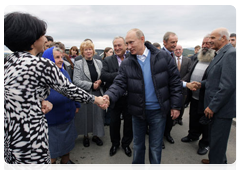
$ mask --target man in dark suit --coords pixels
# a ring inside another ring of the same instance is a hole
[[[186,101],[190,103],[189,116],[189,126],[188,135],[182,138],[181,141],[187,143],[189,143],[198,140],[200,136],[202,136],[198,143],[199,147],[197,153],[200,155],[206,155],[209,149],[209,131],[208,124],[203,124],[199,122],[204,115],[204,110],[203,105],[204,99],[200,97],[200,91],[198,90],[192,92],[192,91],[191,87],[189,83],[187,83],[187,87],[191,90],[188,90],[188,95]],[[212,60],[213,59],[215,54],[215,50],[211,49],[210,46],[209,39],[209,35],[208,35],[203,38],[202,44],[202,48],[199,52],[197,56],[195,61],[193,62],[189,73],[188,72],[188,77],[187,82],[200,82],[202,79],[205,71],[209,64]],[[203,92],[201,91],[201,93],[205,93]]]
[[[112,146],[110,150],[110,156],[112,156],[116,153],[121,141],[121,145],[124,150],[126,155],[130,157],[132,152],[129,146],[132,141],[133,137],[132,126],[132,116],[127,111],[127,91],[122,97],[118,99],[118,101],[114,104],[111,103],[109,109],[108,107],[108,111],[110,114],[111,119],[110,124],[110,136],[112,144]],[[113,43],[115,55],[108,57],[106,57],[103,61],[103,66],[101,74],[101,80],[106,83],[106,89],[107,89],[112,85],[113,81],[118,74],[118,69],[122,62],[126,57],[125,53],[126,51],[126,46],[125,39],[119,36],[114,38]],[[120,138],[120,132],[121,122],[120,115],[122,114],[124,122],[123,131],[123,136],[122,141]]]
[[[201,83],[201,88],[205,88],[204,104],[205,112],[204,110],[205,116],[211,119],[210,130],[210,142],[209,161],[205,159],[202,160],[202,163],[218,164],[222,164],[227,163],[226,153],[228,140],[232,122],[232,119],[236,117],[236,50],[229,42],[229,34],[227,28],[218,28],[211,33],[210,38],[210,43],[212,49],[216,50],[216,55],[212,61],[209,65],[204,75],[204,79]]]
[[[174,51],[177,66],[180,73],[180,77],[184,87],[186,86],[186,83],[188,78],[188,74],[190,70],[191,64],[191,59],[182,56],[183,50],[182,46],[181,45],[177,45]],[[173,125],[177,124],[181,125],[183,124],[182,119],[182,118],[184,111],[185,108],[184,105],[187,93],[187,89],[185,88],[183,88],[183,102],[179,117],[177,118],[173,121]]]
[[[167,32],[167,34],[166,32],[163,38],[163,42],[164,46],[162,49],[163,50],[170,54],[175,61],[174,55],[174,51],[177,45],[178,39],[177,35],[175,33],[171,32]],[[172,144],[174,144],[174,141],[171,135],[170,134],[170,133],[172,129],[173,124],[173,120],[171,116],[171,115],[170,111],[167,115],[167,117],[165,129],[164,135],[166,138],[166,140]],[[165,146],[164,142],[162,142],[162,143],[162,147],[164,150]]]

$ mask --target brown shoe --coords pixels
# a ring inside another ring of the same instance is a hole
[[[209,159],[202,159],[201,163],[202,162],[204,164],[209,164],[210,163]]]

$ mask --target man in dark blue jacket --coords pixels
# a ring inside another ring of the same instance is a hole
[[[179,116],[182,103],[182,84],[180,80],[180,76],[176,66],[175,62],[166,51],[156,49],[151,43],[145,43],[145,37],[141,30],[137,29],[133,29],[128,32],[125,40],[128,48],[130,51],[130,56],[123,61],[119,69],[119,72],[113,83],[106,92],[104,97],[108,99],[113,103],[114,103],[124,94],[127,89],[128,93],[128,113],[132,114],[133,134],[133,148],[134,152],[133,157],[133,163],[139,164],[145,162],[145,141],[146,127],[149,126],[149,159],[151,164],[157,164],[161,163],[162,140],[164,132],[166,120],[166,115],[171,108],[171,114],[174,120]]]

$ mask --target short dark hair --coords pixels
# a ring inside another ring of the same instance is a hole
[[[51,41],[54,42],[53,37],[46,35],[45,36],[47,39],[47,41]]]
[[[153,43],[153,46],[158,47],[162,48],[160,47],[162,46],[158,43],[157,42]]]
[[[92,43],[94,42],[90,39],[88,38],[83,41],[91,41]]]
[[[14,12],[10,13],[9,13],[4,16],[4,45],[6,45],[10,50],[14,52],[17,51],[28,51],[32,50],[31,46],[32,44],[46,33],[47,23],[42,20],[41,20],[36,17],[26,13]]]
[[[236,33],[232,33],[231,32],[230,37],[236,37]]]

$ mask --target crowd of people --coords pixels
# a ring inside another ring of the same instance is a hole
[[[186,143],[199,140],[198,154],[203,155],[209,153],[209,159],[202,159],[203,164],[222,164],[227,163],[226,151],[232,120],[236,115],[236,34],[229,35],[227,28],[217,28],[204,37],[201,46],[196,46],[194,55],[190,57],[183,56],[183,48],[178,42],[178,35],[173,32],[166,32],[163,37],[163,47],[158,43],[152,43],[146,40],[143,32],[139,29],[135,28],[128,31],[125,38],[121,36],[114,37],[112,43],[113,47],[105,47],[103,58],[95,54],[94,42],[90,39],[85,39],[80,45],[80,49],[76,46],[71,47],[68,55],[65,51],[65,45],[61,42],[56,42],[53,37],[45,35],[47,27],[45,22],[29,14],[15,12],[4,15],[4,43],[13,53],[4,59],[4,157],[6,162],[11,164],[22,163],[50,163],[55,164],[59,156],[62,164],[75,164],[70,158],[70,151],[74,149],[76,137],[83,134],[83,147],[90,147],[90,133],[92,142],[99,146],[105,145],[101,139],[105,135],[104,125],[109,126],[112,146],[109,146],[109,155],[113,157],[121,146],[128,158],[133,155],[133,164],[145,164],[145,138],[147,133],[149,140],[149,160],[151,164],[160,164],[162,149],[166,149],[162,138],[173,144],[175,139],[171,136],[171,129],[177,124],[182,125],[182,120],[185,108],[190,104],[189,119],[189,130],[187,135],[180,140]],[[121,123],[123,123],[123,136],[120,135]],[[133,141],[133,153],[129,146]]]

